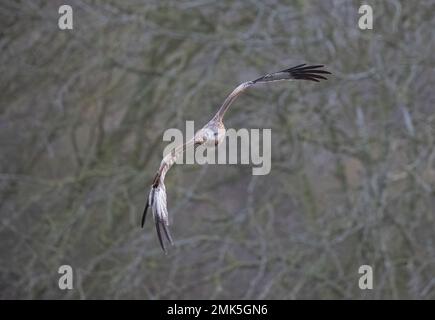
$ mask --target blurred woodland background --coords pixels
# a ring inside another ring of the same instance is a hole
[[[26,1],[6,0],[0,1],[0,151],[0,298],[54,299],[247,299],[435,299],[435,1],[355,1],[337,0],[279,1],[210,1],[110,0]],[[206,123],[237,84],[299,63],[324,64],[333,74],[325,83],[287,82],[254,88],[238,99],[226,116],[226,128],[272,128],[272,171],[267,176],[252,176],[250,165],[174,165],[166,179],[172,233],[176,243],[165,257],[159,245],[151,218],[141,230],[140,219],[149,189],[167,143],[161,139],[166,128],[185,129],[185,120],[194,120],[197,129]],[[58,290],[58,267],[66,263],[74,268],[74,290]],[[70,4],[74,11],[74,30],[58,30],[59,5]],[[358,268],[365,263],[374,267],[374,290],[360,290]],[[374,30],[360,30],[358,8],[365,3],[373,5]]]

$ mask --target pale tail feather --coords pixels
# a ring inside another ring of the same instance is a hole
[[[173,245],[173,241],[168,228],[169,224],[167,205],[166,189],[164,184],[162,182],[156,187],[152,185],[150,192],[145,208],[142,219],[142,227],[144,225],[148,208],[151,207],[155,223],[156,229],[160,244],[164,252],[166,253],[166,249],[163,238],[162,233],[162,229],[165,236],[169,243]]]

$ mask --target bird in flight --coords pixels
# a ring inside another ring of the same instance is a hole
[[[168,228],[169,225],[166,190],[164,183],[165,176],[176,160],[186,149],[191,146],[195,147],[201,145],[208,147],[214,147],[223,141],[225,134],[225,128],[223,122],[224,115],[230,106],[236,99],[241,94],[247,89],[258,84],[276,81],[306,80],[317,82],[328,79],[324,75],[331,73],[322,69],[324,65],[310,65],[302,64],[294,67],[266,75],[254,80],[245,82],[236,87],[226,99],[213,118],[201,129],[197,131],[192,139],[182,145],[177,147],[164,157],[156,174],[153,180],[142,218],[141,226],[144,226],[148,208],[151,207],[159,241],[164,252],[166,253],[166,249],[165,242],[162,235],[164,235],[169,243],[174,244]]]

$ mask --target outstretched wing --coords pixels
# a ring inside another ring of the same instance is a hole
[[[164,184],[164,180],[167,172],[172,166],[180,155],[186,150],[186,148],[192,145],[198,145],[202,143],[192,138],[190,141],[176,148],[164,157],[156,174],[152,184],[142,217],[141,226],[144,226],[148,209],[150,207],[153,214],[154,220],[159,241],[164,252],[166,253],[166,249],[162,235],[162,231],[170,244],[174,244],[169,231],[169,224],[167,204],[166,188]]]
[[[328,80],[324,75],[331,74],[330,72],[320,69],[324,67],[323,65],[315,65],[307,66],[306,64],[302,64],[297,66],[279,71],[271,74],[267,74],[255,80],[243,83],[236,88],[226,99],[215,116],[215,118],[222,119],[225,113],[229,107],[238,96],[248,88],[256,84],[276,81],[289,80],[307,80],[317,82],[321,80]]]

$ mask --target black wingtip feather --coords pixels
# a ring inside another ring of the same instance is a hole
[[[299,66],[294,67],[284,70],[284,72],[288,72],[294,79],[307,80],[311,81],[318,82],[321,80],[326,80],[328,79],[324,76],[321,75],[326,75],[331,74],[331,72],[324,70],[319,70],[319,68],[323,68],[325,66],[323,65],[311,65],[307,66],[303,65],[299,65]]]
[[[301,80],[305,80],[317,82],[321,82],[316,78],[312,77],[306,77],[302,78],[298,78],[299,81],[299,79]]]
[[[145,208],[143,212],[141,223],[141,227],[143,228],[146,220],[147,211],[149,206],[149,201],[147,200]]]
[[[297,79],[313,78],[327,80],[327,78],[323,76],[317,74],[307,73],[302,73],[304,74],[296,75],[294,76],[296,80]]]
[[[297,71],[306,70],[315,69],[324,67],[324,65],[311,65],[301,64],[296,66],[280,71],[283,72],[293,72]]]
[[[253,84],[259,83],[275,81],[284,80],[290,80],[295,79],[308,80],[312,81],[319,82],[319,80],[327,80],[327,78],[321,75],[329,75],[332,73],[325,70],[319,69],[324,67],[324,65],[311,65],[301,64],[296,66],[263,76],[250,82]]]
[[[281,71],[284,72],[290,72],[288,71],[293,70],[306,66],[305,62],[304,64],[302,64],[286,69]]]

